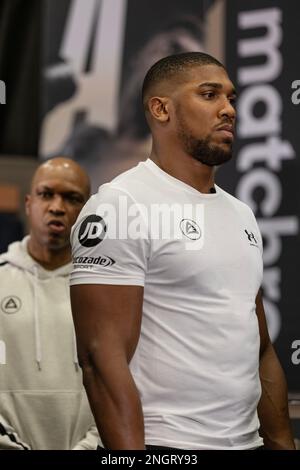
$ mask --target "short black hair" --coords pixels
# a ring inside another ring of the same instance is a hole
[[[161,81],[170,79],[182,72],[185,72],[189,68],[197,66],[214,65],[224,68],[224,65],[215,58],[208,54],[201,52],[186,52],[167,56],[154,63],[148,71],[144,79],[142,89],[142,98],[143,102],[148,91],[153,85]]]

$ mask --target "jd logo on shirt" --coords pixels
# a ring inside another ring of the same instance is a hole
[[[1,302],[1,309],[4,313],[11,314],[18,312],[22,304],[20,299],[18,297],[11,295],[13,296],[8,296],[4,298]]]
[[[105,236],[107,228],[105,223],[101,216],[94,215],[90,215],[83,221],[80,227],[78,237],[80,244],[86,247],[90,247],[95,246],[101,242]]]
[[[201,230],[197,223],[190,219],[182,219],[180,223],[180,228],[183,234],[184,235],[188,238],[192,240],[196,240],[200,238],[201,236]]]

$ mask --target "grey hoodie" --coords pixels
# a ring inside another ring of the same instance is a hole
[[[71,263],[53,271],[47,271],[34,261],[28,253],[27,248],[28,236],[21,242],[16,242],[10,245],[7,253],[0,255],[0,339],[5,348],[5,364],[0,364],[0,449],[96,449],[98,437],[89,406],[82,384],[82,375],[78,366],[76,344],[69,300],[69,277]]]

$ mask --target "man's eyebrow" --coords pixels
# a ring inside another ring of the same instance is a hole
[[[44,190],[51,192],[53,192],[53,189],[49,187],[46,185],[43,184],[39,185],[39,183],[36,187],[36,189],[37,191]]]
[[[84,198],[84,194],[78,191],[74,190],[65,190],[67,191],[62,191],[62,194],[68,196],[76,196]]]
[[[217,89],[222,89],[223,87],[224,86],[220,83],[214,82],[203,82],[198,85],[198,88],[207,87],[209,87]],[[232,89],[232,94],[235,95],[236,95],[236,91],[234,87]]]
[[[66,189],[59,192],[64,196],[78,196],[82,198],[84,198],[84,194],[76,190],[70,189]],[[47,191],[52,193],[56,192],[54,191],[56,190],[46,185],[42,184],[43,185],[37,186],[36,190],[39,191],[44,190],[42,191]]]

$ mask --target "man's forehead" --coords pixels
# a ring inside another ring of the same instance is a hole
[[[39,188],[47,188],[56,191],[61,191],[75,189],[81,189],[78,185],[71,181],[58,179],[54,178],[45,178],[47,179],[42,178],[35,182],[34,187]]]
[[[55,172],[41,171],[36,174],[32,182],[32,189],[48,188],[55,191],[62,191],[60,192],[69,191],[74,191],[83,192],[84,190],[81,179],[75,173],[66,172],[63,177]]]
[[[213,83],[217,83],[229,85],[233,87],[233,85],[225,69],[222,67],[216,65],[210,64],[211,65],[195,66],[190,68],[187,72],[186,81],[197,82],[199,86],[202,83],[206,83],[210,82]]]

